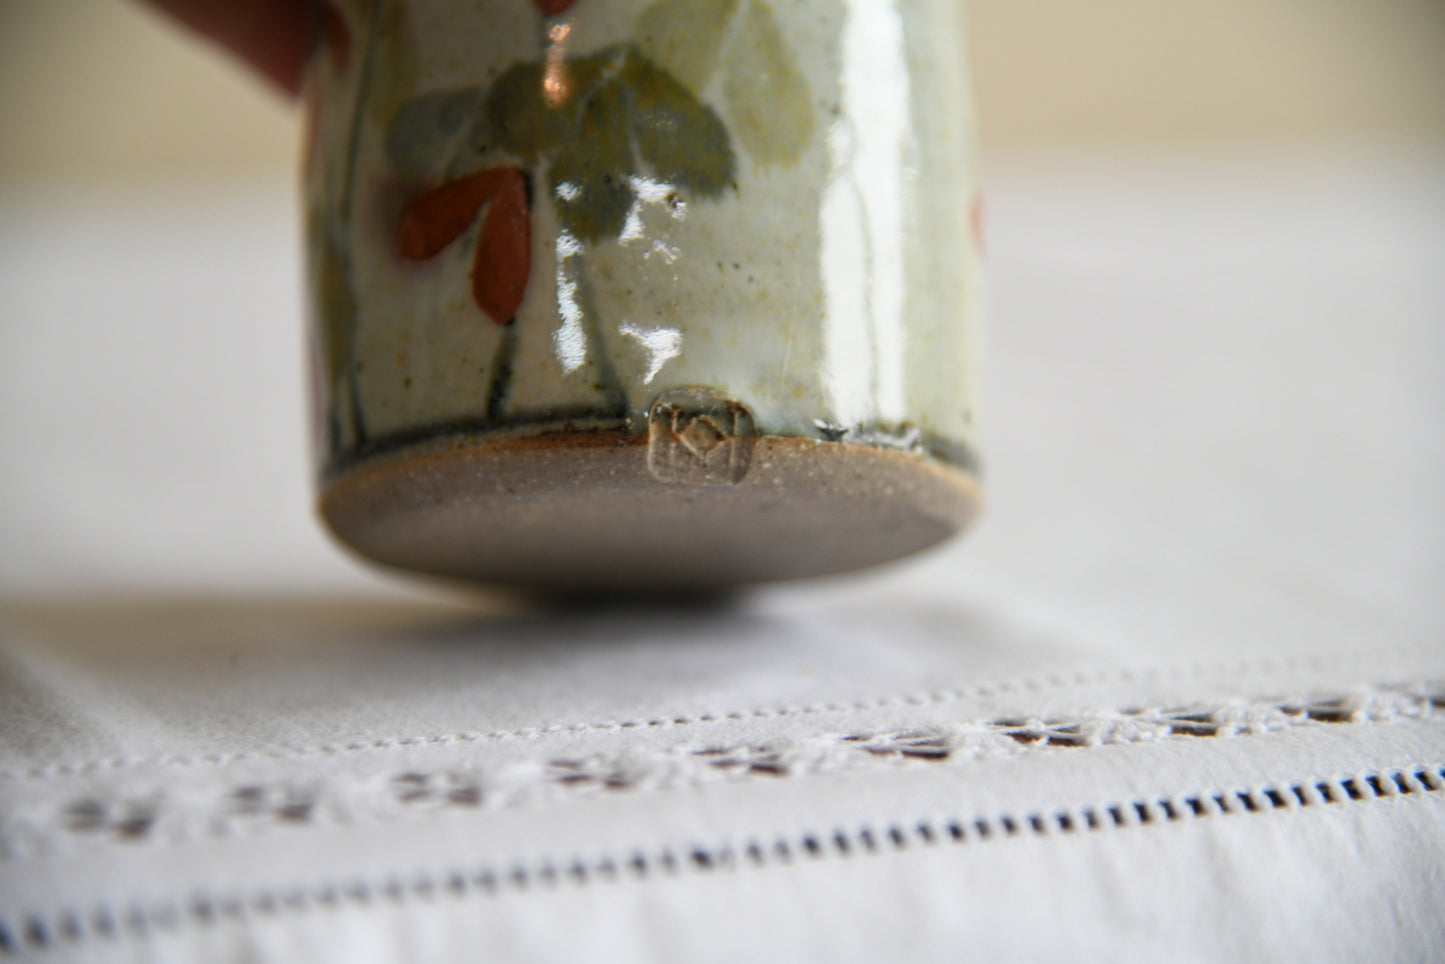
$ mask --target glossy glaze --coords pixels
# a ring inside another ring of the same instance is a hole
[[[314,130],[307,168],[319,472],[328,484],[365,465],[459,439],[482,443],[550,433],[608,432],[644,439],[667,397],[700,399],[693,415],[671,416],[688,450],[703,459],[725,432],[707,411],[759,438],[791,438],[910,453],[972,471],[975,466],[976,333],[980,291],[971,121],[956,0],[352,0],[330,7],[326,42],[311,72]]]

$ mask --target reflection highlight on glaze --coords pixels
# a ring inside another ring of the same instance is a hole
[[[572,93],[572,80],[566,61],[567,41],[571,33],[571,23],[555,23],[548,29],[543,72],[543,100],[550,109],[558,109],[568,101]]]
[[[648,206],[662,206],[673,221],[686,220],[687,206],[676,185],[646,177],[633,175],[628,180],[634,194],[634,200],[627,215],[619,240],[624,245],[648,240],[643,214]],[[667,264],[674,264],[681,255],[681,251],[676,245],[669,245],[655,234],[644,255],[645,260],[659,255]]]
[[[558,311],[563,323],[553,334],[557,360],[565,373],[570,374],[582,367],[587,359],[587,340],[583,320],[583,310],[578,299],[578,266],[571,263],[582,255],[582,245],[571,233],[559,230],[556,241],[556,280]]]
[[[842,40],[841,116],[828,133],[829,160],[832,170],[820,214],[823,289],[826,301],[825,376],[835,415],[845,425],[875,420],[900,421],[906,417],[905,372],[905,339],[904,198],[907,154],[910,87],[902,20],[894,2],[882,0],[848,0]]]
[[[636,340],[647,355],[648,369],[643,380],[645,385],[651,383],[666,363],[681,354],[682,336],[680,329],[672,327],[662,327],[648,328],[629,322],[623,323],[619,330],[625,335]]]
[[[868,402],[871,380],[871,355],[867,327],[866,280],[868,276],[868,254],[864,229],[865,219],[859,192],[849,170],[852,152],[853,125],[846,117],[829,129],[827,141],[832,174],[823,196],[819,227],[821,238],[820,266],[825,302],[823,315],[824,375],[833,419],[846,425],[860,424],[872,415]]]
[[[585,313],[580,294],[582,274],[585,266],[585,244],[574,234],[564,229],[558,231],[555,248],[557,302],[561,325],[552,333],[557,361],[565,374],[572,374],[586,365],[589,347]],[[686,219],[687,204],[674,184],[634,174],[627,179],[635,197],[617,241],[624,245],[645,244],[644,261],[657,256],[671,266],[681,257],[681,248],[667,243],[656,230],[649,230],[644,216],[648,207],[661,207],[673,222]],[[643,382],[650,384],[666,362],[680,355],[681,331],[674,328],[646,328],[624,321],[618,331],[636,340],[647,354],[649,368]],[[571,180],[557,184],[555,195],[561,201],[575,201],[581,194],[582,188]]]

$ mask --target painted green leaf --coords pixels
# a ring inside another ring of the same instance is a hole
[[[810,90],[779,27],[770,5],[763,0],[750,0],[743,23],[730,48],[723,88],[728,118],[732,123],[732,130],[748,154],[761,164],[784,164],[796,161],[815,134],[816,122]]]
[[[602,86],[584,107],[579,133],[556,152],[550,169],[550,181],[561,225],[580,240],[594,242],[617,237],[621,232],[634,199],[630,178],[636,172],[633,154],[627,133],[623,86],[616,78]]]
[[[677,80],[643,56],[635,54],[629,58],[620,76],[630,95],[628,120],[641,158],[659,180],[682,187],[701,197],[713,197],[734,184],[735,159],[726,127],[715,113]]]
[[[419,179],[431,177],[438,166],[485,137],[485,113],[480,109],[484,96],[476,87],[421,95],[408,100],[395,114],[387,131],[386,148],[388,159],[395,170],[402,175]]]
[[[590,54],[568,59],[562,64],[565,69],[561,79],[565,90],[564,99],[567,104],[575,105],[588,99],[608,72],[622,59],[628,49],[627,45],[618,44],[604,47]]]
[[[488,95],[486,113],[490,128],[499,146],[530,162],[568,140],[575,117],[575,111],[554,109],[546,103],[543,84],[543,64],[528,62],[513,65],[496,79]]]
[[[444,178],[453,179],[485,167],[495,162],[495,155],[484,113],[479,113],[472,128],[461,141],[444,170]]]
[[[736,14],[740,0],[659,0],[640,13],[634,29],[634,37],[645,55],[696,94],[706,87],[716,72],[728,26]]]
[[[494,82],[487,96],[485,115],[491,136],[498,146],[527,161],[533,161],[575,138],[579,103],[585,102],[596,87],[608,62],[616,58],[616,48],[607,48],[595,54],[554,64],[532,62],[518,63],[504,71]]]

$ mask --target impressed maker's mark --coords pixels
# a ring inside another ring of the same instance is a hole
[[[681,389],[662,394],[653,402],[649,417],[648,469],[655,478],[666,483],[705,486],[725,486],[739,483],[749,470],[757,432],[755,420],[746,406],[724,395],[705,389]]]

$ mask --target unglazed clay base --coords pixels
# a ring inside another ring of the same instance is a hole
[[[471,438],[434,444],[423,450],[375,459],[341,476],[322,493],[321,512],[335,535],[362,555],[389,566],[461,579],[563,591],[717,591],[744,584],[838,573],[896,559],[936,544],[964,528],[979,507],[979,489],[973,476],[923,456],[868,446],[763,435],[742,450],[725,438],[627,435],[620,432],[568,432],[501,441]]]

